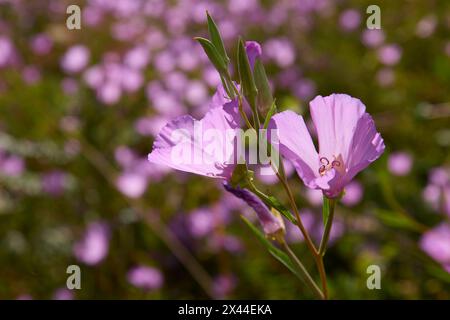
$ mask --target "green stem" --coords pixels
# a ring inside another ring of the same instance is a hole
[[[301,262],[285,241],[283,241],[283,246],[285,250],[291,259],[293,261],[294,261],[298,268],[297,269],[303,277],[303,279],[319,299],[325,299],[325,296],[316,284]]]
[[[325,196],[323,198],[323,217],[325,226],[324,231],[321,242],[320,243],[319,250],[319,254],[322,258],[325,254],[327,245],[329,238],[332,225],[334,216],[335,201],[334,199],[330,199]]]
[[[237,95],[238,99],[238,105],[239,111],[246,124],[248,128],[254,128],[252,124],[250,122],[248,118],[243,109],[243,101],[242,96],[241,94],[232,80],[228,72],[225,76],[226,76],[226,80],[231,84],[233,92]]]

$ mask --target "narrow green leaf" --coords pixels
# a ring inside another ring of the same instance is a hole
[[[397,212],[388,210],[378,209],[376,213],[377,218],[381,220],[381,222],[388,226],[395,228],[410,230],[415,231],[420,231],[414,223],[410,220],[403,216]]]
[[[216,24],[207,11],[207,21],[209,34],[211,38],[211,41],[214,46],[222,57],[224,61],[228,64],[230,60],[228,56],[227,55],[225,48],[224,43],[221,36]]]
[[[221,82],[228,96],[228,98],[233,99],[234,99],[234,91],[230,89],[226,79],[221,75],[220,76]]]
[[[262,112],[266,111],[272,106],[273,102],[273,98],[270,87],[264,67],[260,59],[256,59],[253,72],[254,76],[255,84],[258,91],[257,96],[257,103],[258,109]]]
[[[227,71],[227,65],[223,58],[222,57],[212,43],[207,39],[199,37],[193,38],[198,41],[202,46],[209,59],[214,66],[221,75],[225,75]]]
[[[278,211],[284,216],[291,222],[294,224],[298,224],[295,218],[287,208],[276,198],[272,196],[267,195],[262,192],[258,190],[251,190],[253,191],[262,199],[265,204],[276,209]]]
[[[257,90],[253,76],[248,58],[246,53],[244,43],[240,37],[238,44],[238,51],[237,55],[238,59],[238,70],[240,81],[244,95],[247,99],[247,100],[254,111],[256,110],[256,104]]]
[[[266,115],[266,117],[264,123],[264,129],[267,129],[268,126],[271,118],[277,111],[277,108],[275,99],[274,99],[270,108]]]

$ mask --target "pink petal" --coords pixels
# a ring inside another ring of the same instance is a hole
[[[169,123],[161,130],[154,143],[152,152],[148,155],[148,160],[153,163],[164,164],[175,169],[216,178],[223,178],[228,179],[233,171],[234,165],[228,163],[234,150],[234,142],[233,135],[227,137],[227,134],[233,134],[233,129],[239,128],[239,116],[237,106],[234,102],[230,102],[222,107],[214,108],[207,113],[203,119],[197,120],[188,115],[179,117]],[[212,137],[210,133],[216,133]]]
[[[377,131],[373,119],[369,114],[365,113],[358,122],[350,148],[347,163],[346,165],[348,169],[345,179],[346,181],[350,181],[356,174],[367,167],[372,162],[379,158],[384,151],[385,147],[384,142],[381,136]]]
[[[274,147],[278,148],[281,155],[292,162],[298,174],[307,186],[313,188],[317,187],[314,181],[319,168],[319,158],[311,137],[305,124],[303,117],[291,111],[284,111],[273,116],[269,125],[269,130],[277,130],[279,143],[274,141],[273,142]]]
[[[365,112],[365,106],[360,100],[345,94],[333,94],[326,97],[318,96],[310,102],[310,110],[312,118],[318,134],[319,146],[319,153],[321,157],[327,157],[331,162],[333,157],[341,156],[346,163],[349,149],[358,121]]]

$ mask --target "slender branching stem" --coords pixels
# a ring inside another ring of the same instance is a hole
[[[285,241],[284,240],[282,244],[286,252],[294,263],[295,263],[298,268],[296,269],[299,271],[303,278],[306,283],[314,293],[319,299],[325,299],[325,296],[316,284],[301,262],[298,258]]]

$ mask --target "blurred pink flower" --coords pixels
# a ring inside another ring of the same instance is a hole
[[[44,192],[48,194],[53,196],[57,196],[61,195],[64,191],[67,181],[67,174],[64,172],[59,170],[55,170],[44,174],[41,181],[42,187]]]
[[[75,79],[67,77],[68,78],[64,78],[61,83],[62,90],[67,94],[73,94],[77,92],[78,90],[78,83]]]
[[[361,200],[363,196],[363,191],[364,193],[363,187],[360,183],[356,181],[352,181],[352,182],[348,184],[345,188],[345,193],[341,200],[342,203],[347,206],[353,206],[358,204]]]
[[[430,170],[429,179],[430,183],[434,184],[438,186],[444,186],[448,184],[450,184],[450,169],[446,167],[437,167]]]
[[[368,47],[377,47],[383,43],[385,39],[385,37],[384,32],[380,29],[365,29],[362,34],[362,43]]]
[[[138,288],[146,290],[156,290],[162,287],[164,280],[162,273],[157,269],[152,267],[144,266],[137,266],[129,270],[127,274],[127,279],[130,284]]]
[[[147,188],[148,182],[146,177],[140,174],[133,172],[125,172],[118,176],[116,181],[116,185],[119,191],[128,197],[133,198],[138,198],[143,195]]]
[[[423,191],[422,195],[424,199],[434,210],[445,214],[450,217],[450,170],[445,167],[438,167],[431,170],[429,174],[429,182]]]
[[[75,73],[79,72],[84,69],[87,65],[89,61],[90,57],[90,51],[86,46],[82,45],[76,45],[69,48],[64,55],[61,60],[61,66],[63,70],[69,73]]]
[[[393,70],[391,68],[387,67],[379,70],[376,75],[376,79],[379,85],[383,87],[388,87],[394,83],[395,79],[395,74]]]
[[[33,37],[30,41],[30,45],[33,52],[38,55],[44,55],[48,54],[51,50],[53,46],[53,41],[49,36],[44,33],[41,33],[34,36]]]
[[[214,213],[210,210],[206,208],[202,208],[195,210],[188,215],[187,221],[189,230],[192,235],[197,238],[201,238],[209,234],[215,227],[217,218]]]
[[[37,66],[31,65],[27,65],[29,66],[25,66],[22,71],[22,77],[25,83],[30,84],[34,84],[40,81],[41,77],[41,73]]]
[[[126,53],[124,57],[124,64],[131,68],[136,69],[141,69],[147,66],[148,62],[149,64],[150,54],[149,49],[145,46],[138,46],[133,48]]]
[[[7,65],[9,63],[10,63],[13,57],[14,53],[14,46],[10,39],[5,36],[0,36],[0,68]]]
[[[420,37],[421,38],[426,38],[431,36],[435,31],[437,24],[437,20],[436,16],[432,15],[428,15],[419,20],[419,21],[416,27],[416,35]]]
[[[340,16],[339,18],[339,22],[341,29],[348,32],[348,31],[352,31],[358,28],[361,22],[361,16],[358,10],[352,9],[348,9],[344,11],[343,11]]]
[[[100,87],[97,92],[97,98],[103,103],[107,105],[111,105],[117,103],[121,97],[122,93],[120,86],[116,83],[112,82],[107,82],[100,86]]]
[[[305,100],[312,98],[316,93],[316,85],[314,81],[310,79],[303,78],[294,83],[293,88],[294,94],[299,98]]]
[[[100,66],[96,65],[89,68],[85,71],[83,76],[85,81],[90,88],[98,88],[103,83],[104,79],[105,78]]]
[[[402,50],[400,46],[396,44],[388,44],[383,46],[378,49],[378,57],[381,63],[382,63],[388,66],[392,66],[397,64],[400,60],[402,55]]]
[[[20,156],[14,155],[4,155],[0,153],[0,173],[7,176],[12,176],[14,177],[19,176],[23,173],[25,169],[25,165],[24,160]]]
[[[411,170],[413,164],[413,160],[412,155],[406,152],[394,152],[389,155],[388,162],[388,168],[390,172],[394,175],[399,176],[404,176],[408,174]]]
[[[446,271],[449,272],[450,264],[450,225],[446,223],[443,223],[423,234],[420,240],[420,245],[421,249],[427,253],[431,257],[443,266]]]
[[[73,250],[75,257],[80,261],[86,264],[91,266],[99,264],[107,255],[109,250],[109,245],[110,231],[108,227],[105,223],[101,222],[94,222],[89,224],[81,240],[74,245]]]
[[[206,102],[208,98],[208,91],[204,84],[201,81],[195,80],[188,82],[186,89],[185,90],[186,101],[193,106],[198,106]]]
[[[231,274],[223,274],[214,278],[212,290],[216,298],[221,299],[223,299],[231,293],[235,288],[237,284],[237,280],[235,276]]]
[[[311,204],[314,206],[320,206],[323,202],[323,194],[321,190],[307,188],[305,191],[305,195],[309,202]]]
[[[59,288],[54,292],[52,300],[73,300],[74,298],[74,296],[73,291],[70,290],[66,288]]]
[[[274,38],[267,41],[264,46],[264,53],[268,58],[273,60],[278,66],[282,68],[287,67],[291,65],[295,62],[296,55],[295,50],[292,44],[289,39],[283,38]]]

